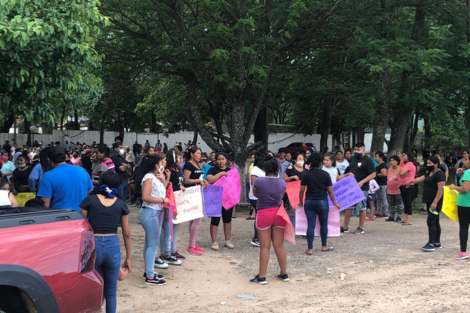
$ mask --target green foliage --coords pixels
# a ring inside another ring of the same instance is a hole
[[[93,70],[99,67],[100,59],[94,48],[94,37],[100,32],[100,28],[106,23],[106,19],[100,14],[97,7],[98,2],[94,0],[71,0],[67,1],[49,0],[1,0],[0,10],[0,121],[13,109],[19,114],[23,113],[28,120],[36,119],[51,123],[56,119],[57,105],[64,101],[79,104],[85,102],[88,97],[99,94],[99,80],[93,74]]]

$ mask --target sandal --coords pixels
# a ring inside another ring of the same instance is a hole
[[[233,215],[232,218],[237,218],[237,216],[235,215]]]
[[[406,223],[402,223],[402,226],[406,226],[413,225],[412,223],[404,222]]]
[[[330,246],[326,246],[329,247],[327,249],[323,249],[323,246],[321,250],[323,252],[327,252],[335,250],[334,249],[334,248]]]
[[[369,221],[377,219],[376,218],[376,216],[371,217],[373,216],[367,216],[365,219]]]
[[[313,255],[313,250],[314,249],[305,251],[306,256],[307,255],[311,255],[309,256]]]

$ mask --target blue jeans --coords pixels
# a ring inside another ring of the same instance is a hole
[[[320,230],[322,245],[323,247],[327,245],[328,227],[328,222],[329,208],[327,200],[306,200],[304,205],[304,209],[307,217],[308,225],[307,232],[307,236],[308,250],[313,249],[314,232],[315,230],[317,214],[319,220],[320,226]]]
[[[145,237],[143,253],[145,268],[146,276],[149,278],[154,277],[155,274],[154,269],[154,264],[157,253],[160,240],[160,222],[163,216],[162,210],[156,210],[146,207],[142,207],[139,213],[139,220],[145,232]]]
[[[124,181],[118,188],[118,198],[124,201],[128,200],[127,199],[128,188],[128,184],[127,181]]]
[[[117,303],[116,300],[117,284],[121,261],[121,256],[119,240],[117,235],[112,236],[95,236],[96,254],[95,270],[98,270],[101,266],[102,270],[104,283],[104,297],[106,300],[106,313],[112,313],[116,312]]]
[[[164,211],[162,220],[161,221],[161,227],[160,246],[160,250],[161,254],[166,255],[170,255],[171,253],[171,241],[170,228],[169,209],[164,208],[163,211]]]

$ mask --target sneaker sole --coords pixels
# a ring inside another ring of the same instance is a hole
[[[364,232],[356,232],[358,233],[354,232],[355,235],[364,234]]]
[[[165,269],[169,268],[168,267],[168,265],[166,266],[156,265],[155,263],[154,268]]]
[[[434,249],[425,249],[421,248],[422,251],[427,252],[432,252],[436,250]]]
[[[290,281],[289,278],[285,279],[281,279],[281,278],[279,279],[284,282],[289,282]]]
[[[181,266],[182,264],[182,262],[178,263],[167,263],[170,265],[177,266]]]
[[[455,260],[462,260],[469,259],[469,257],[460,257],[456,258],[454,257]]]
[[[249,281],[252,283],[261,285],[265,285],[269,282],[266,281],[260,282],[253,282]]]
[[[162,283],[158,284],[149,282],[145,282],[145,284],[149,285],[162,286],[166,285],[166,281],[165,283]]]
[[[197,256],[201,256],[203,254],[199,253],[197,254],[192,252],[186,251],[187,253],[193,255]]]

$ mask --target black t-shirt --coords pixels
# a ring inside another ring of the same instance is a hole
[[[91,157],[83,156],[81,159],[83,166],[83,167],[87,172],[91,173],[92,169],[92,162],[90,158]]]
[[[27,169],[22,171],[17,168],[14,170],[12,175],[15,179],[15,188],[16,188],[21,185],[28,185],[28,179],[32,171],[32,169],[29,165]]]
[[[192,164],[192,163],[188,161],[188,162],[185,163],[183,170],[183,174],[184,172],[184,171],[189,170],[191,173],[189,179],[194,179],[194,180],[198,179],[203,178],[204,173],[200,167],[199,168],[199,164],[197,167]],[[192,187],[200,184],[201,183],[193,184],[189,184],[185,183],[185,187]]]
[[[88,220],[93,229],[95,234],[113,234],[117,233],[118,225],[120,224],[122,215],[128,215],[130,212],[126,204],[122,200],[118,198],[111,206],[106,206],[102,204],[97,195],[92,195],[85,197],[79,206],[80,208],[88,211]]]
[[[5,144],[3,148],[8,155],[10,155],[11,151],[11,145],[7,144]]]
[[[312,170],[305,171],[302,178],[301,183],[302,186],[307,186],[306,196],[305,200],[327,200],[327,187],[332,185],[331,177],[327,172],[320,169],[310,169]]]
[[[128,163],[121,155],[116,155],[111,156],[111,158],[115,166],[115,171],[125,180],[129,179],[129,175],[126,168],[125,172],[118,169],[121,165],[125,164],[129,164]]]
[[[214,176],[222,172],[226,172],[230,170],[230,168],[221,169],[217,166],[214,166],[210,167],[210,168],[207,173],[207,176],[210,175]]]
[[[288,177],[297,176],[299,177],[299,180],[302,180],[303,176],[306,171],[305,169],[301,172],[297,170],[293,165],[291,168],[289,166],[286,170],[285,173]]]
[[[352,157],[350,161],[349,160],[350,166],[346,169],[345,173],[353,173],[356,180],[358,182],[364,179],[371,174],[375,172],[373,161],[367,156],[364,156],[358,160],[356,157]],[[369,191],[369,181],[363,184],[361,191]]]
[[[181,186],[184,186],[184,182],[185,180],[184,176],[179,170],[175,171],[176,170],[170,170],[171,172],[170,177],[170,181],[172,185],[173,191],[179,191]]]
[[[445,182],[445,173],[441,170],[437,170],[431,177],[429,172],[428,171],[425,175],[424,185],[423,192],[423,202],[426,203],[432,203],[434,200],[438,191],[438,183],[441,182]],[[440,203],[442,200],[442,196],[439,201]]]
[[[378,185],[381,186],[386,186],[387,184],[387,176],[383,177],[380,177],[378,175],[375,179]],[[382,168],[387,170],[387,167],[385,163],[381,163],[375,168],[377,176],[380,172],[381,173]]]

